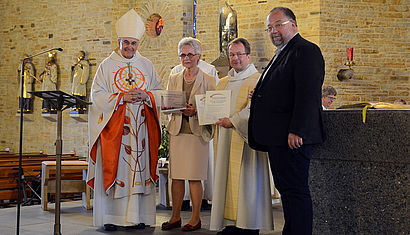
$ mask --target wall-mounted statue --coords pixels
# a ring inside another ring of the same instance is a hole
[[[225,6],[221,7],[220,11],[219,32],[220,50],[220,54],[218,58],[214,60],[211,64],[215,66],[219,72],[219,77],[227,76],[230,66],[227,52],[228,50],[228,46],[229,42],[238,37],[238,33],[237,26],[237,14],[235,10],[233,10],[225,1]]]
[[[219,28],[220,48],[220,52],[226,55],[227,54],[228,46],[229,42],[238,37],[237,22],[237,14],[235,10],[234,10],[225,2],[226,7],[222,7],[220,10],[220,24]]]
[[[18,71],[18,82],[19,86],[18,91],[19,103],[19,107],[18,112],[20,112],[21,108],[21,103],[23,106],[23,112],[26,113],[31,113],[33,109],[32,107],[33,105],[33,99],[32,95],[27,92],[33,91],[33,85],[36,78],[35,77],[36,71],[31,59],[25,59],[24,64],[25,62],[24,73],[24,82],[25,83],[21,84],[21,66],[19,66]],[[21,97],[21,87],[23,84],[23,97]],[[28,55],[23,56],[28,58]]]
[[[56,53],[54,52],[49,52],[48,55],[48,61],[43,72],[40,75],[40,79],[42,82],[41,91],[53,91],[57,90],[58,75],[58,71],[56,61]],[[42,113],[56,113],[56,109],[50,104],[48,100],[43,100],[42,105]]]
[[[88,81],[90,73],[89,71],[90,65],[87,59],[86,60],[86,55],[85,51],[80,51],[78,56],[77,61],[71,68],[72,88],[72,95],[85,101],[86,97],[87,81]],[[86,106],[82,105],[80,105],[75,107],[69,112],[72,113],[78,113],[83,114],[86,110]]]

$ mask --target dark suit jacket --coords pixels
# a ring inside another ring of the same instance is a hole
[[[270,146],[281,146],[288,145],[287,141],[289,132],[300,136],[303,140],[303,144],[315,144],[323,142],[323,130],[321,114],[322,109],[321,102],[321,89],[324,78],[324,59],[318,46],[304,39],[298,33],[289,42],[270,67],[271,61],[258,82],[252,97],[249,122],[249,143],[252,148],[258,150],[267,151]],[[266,73],[265,77],[262,82],[262,76]]]

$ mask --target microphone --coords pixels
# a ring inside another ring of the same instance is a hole
[[[23,60],[32,58],[37,56],[40,55],[47,53],[51,51],[55,51],[55,50],[59,51],[63,51],[63,49],[61,48],[53,48],[48,50],[47,50],[34,55],[29,56],[23,59]]]
[[[19,135],[20,139],[19,144],[19,157],[18,184],[17,215],[17,234],[19,234],[20,220],[20,204],[22,183],[24,176],[24,174],[22,166],[22,162],[23,140],[23,106],[24,80],[25,60],[28,59],[53,51],[57,50],[58,51],[63,51],[63,49],[61,48],[54,48],[39,53],[34,55],[29,56],[23,59],[21,63],[21,78],[20,82],[21,86],[20,95],[20,130]]]

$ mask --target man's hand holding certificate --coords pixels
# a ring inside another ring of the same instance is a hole
[[[222,90],[220,91],[207,91],[205,95],[197,95],[195,96],[199,121],[199,125],[206,125],[213,124],[219,120],[220,118],[229,117],[230,113],[230,106],[231,90]]]

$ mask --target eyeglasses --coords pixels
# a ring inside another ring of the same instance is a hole
[[[246,53],[231,53],[229,54],[229,58],[233,58],[235,56],[239,57],[243,55],[248,55],[248,53],[244,52]]]
[[[272,26],[268,26],[265,30],[267,32],[273,32],[271,31],[276,30],[281,27],[291,22],[293,20],[287,20],[287,21],[280,23],[275,24],[272,28]]]
[[[189,57],[187,58],[191,59],[198,54],[194,54],[190,53],[186,54],[183,53],[178,56],[182,59],[184,59],[185,57]]]
[[[336,99],[336,97],[334,96],[328,96],[325,98],[328,98],[333,101],[337,100]]]
[[[127,46],[132,45],[130,46],[134,46],[138,45],[139,41],[133,41],[131,42],[127,40],[123,40],[121,41],[122,43],[123,44]]]

